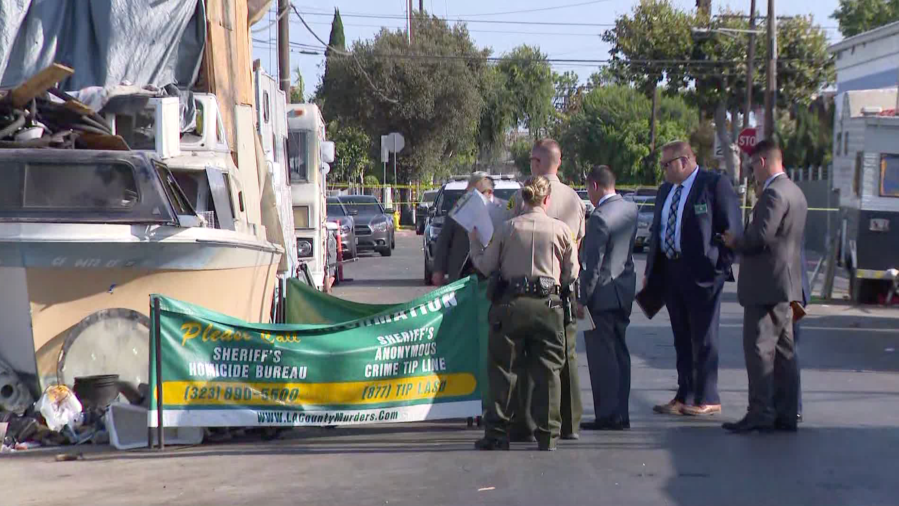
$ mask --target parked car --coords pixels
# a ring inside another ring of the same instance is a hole
[[[416,234],[421,236],[424,232],[426,223],[428,216],[428,211],[433,204],[439,191],[440,190],[429,190],[422,193],[422,195],[416,207],[415,213],[416,221]]]
[[[346,208],[336,197],[329,197],[326,202],[327,222],[331,222],[337,224],[344,253],[344,258],[355,258],[357,255],[357,241],[354,227],[355,221]]]
[[[468,182],[468,176],[460,176],[443,185],[438,192],[433,205],[429,210],[424,232],[423,242],[424,258],[424,280],[427,285],[431,284],[431,277],[433,270],[434,249],[447,214],[458,200],[465,192]],[[522,187],[518,182],[511,178],[494,176],[495,180],[494,197],[507,201]]]
[[[395,247],[395,233],[392,209],[385,209],[376,197],[364,195],[336,196],[339,203],[343,205],[348,215],[352,217],[354,221],[355,242],[358,251],[375,251],[384,256],[391,256],[392,251]]]
[[[586,216],[589,218],[593,211],[594,207],[591,201],[590,201],[588,193],[586,189],[576,190],[578,195],[585,204],[586,208]]]
[[[627,195],[625,198],[636,203],[638,207],[638,216],[637,231],[634,248],[638,252],[642,252],[649,243],[651,235],[651,227],[655,210],[655,195],[651,196],[639,196],[635,195]]]

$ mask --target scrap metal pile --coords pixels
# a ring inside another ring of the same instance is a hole
[[[128,146],[122,138],[112,135],[112,130],[104,118],[69,94],[58,89],[54,85],[61,79],[73,73],[72,69],[54,64],[6,94],[0,102],[0,148],[28,148],[101,149],[128,150]]]

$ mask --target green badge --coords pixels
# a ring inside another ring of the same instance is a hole
[[[708,211],[707,204],[702,203],[704,204],[698,204],[694,205],[694,208],[695,214],[706,214]]]

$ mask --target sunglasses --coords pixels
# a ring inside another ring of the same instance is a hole
[[[679,156],[677,157],[660,163],[661,167],[664,169],[668,169],[668,168],[672,162],[682,159],[686,159],[688,157],[683,156]]]

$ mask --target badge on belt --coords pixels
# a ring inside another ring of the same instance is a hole
[[[694,205],[694,210],[695,214],[699,215],[700,214],[704,214],[708,213],[708,208],[707,204],[703,203],[704,204],[698,204]]]

